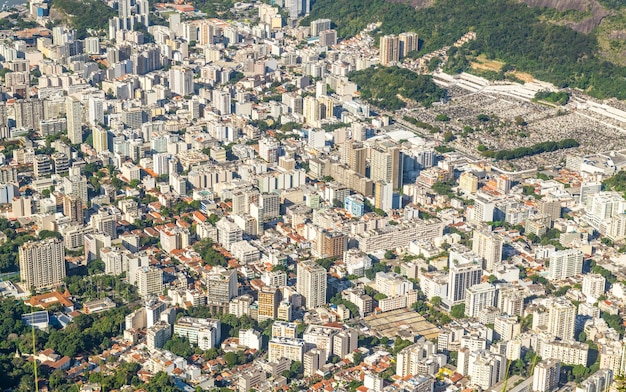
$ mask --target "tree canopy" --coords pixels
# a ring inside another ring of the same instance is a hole
[[[315,19],[328,18],[333,21],[339,37],[347,38],[356,35],[372,22],[380,22],[379,34],[396,34],[413,31],[419,34],[421,52],[426,53],[451,45],[470,30],[476,32],[476,39],[465,45],[471,55],[483,54],[489,59],[501,60],[516,70],[528,72],[538,79],[550,82],[560,87],[580,88],[596,98],[616,97],[620,99],[626,98],[626,67],[616,65],[606,61],[601,57],[596,34],[582,34],[563,24],[546,21],[546,13],[554,14],[554,10],[543,7],[531,7],[514,0],[487,0],[481,1],[459,0],[438,0],[426,9],[416,9],[407,3],[394,3],[383,0],[316,0],[309,16],[305,18],[304,25]],[[455,68],[462,70],[467,67],[467,56],[459,56],[455,61]],[[617,0],[603,0],[604,4],[623,3]]]

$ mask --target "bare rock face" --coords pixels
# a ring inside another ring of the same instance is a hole
[[[428,6],[432,5],[432,0],[386,0],[392,3],[396,3],[405,4],[409,5],[416,9],[420,9],[430,7]]]
[[[563,21],[562,24],[582,33],[587,34],[597,27],[601,24],[602,19],[611,14],[610,11],[606,10],[602,5],[595,0],[521,0],[519,1],[531,7],[543,7],[552,8],[562,12],[569,10],[577,10],[583,12],[590,12],[591,16],[580,21]]]
[[[561,12],[574,9],[580,11],[584,12],[590,9],[590,7],[597,6],[601,7],[596,1],[592,0],[520,0],[524,3],[531,7],[540,7],[553,8]]]

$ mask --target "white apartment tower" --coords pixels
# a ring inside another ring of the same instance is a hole
[[[465,308],[465,315],[469,317],[478,317],[481,311],[488,307],[494,306],[496,298],[496,287],[489,283],[482,283],[470,287],[466,289]]]
[[[88,104],[88,120],[91,125],[94,126],[104,123],[104,102],[100,97],[89,97]]]
[[[492,271],[495,264],[499,263],[502,259],[502,251],[503,245],[502,240],[497,237],[493,234],[485,231],[475,230],[473,236],[472,252],[483,258],[483,268],[488,271]]]
[[[583,253],[577,249],[568,249],[555,252],[549,258],[550,263],[549,268],[549,278],[554,280],[563,279],[574,276],[582,272],[583,258]]]
[[[190,95],[194,92],[193,73],[191,69],[186,68],[176,66],[178,67],[172,67],[169,72],[169,76],[170,90],[174,93],[182,96],[186,96]]]
[[[556,359],[545,359],[535,365],[533,377],[532,390],[536,392],[549,392],[555,390],[558,386],[560,374],[560,361]]]
[[[322,306],[326,303],[327,280],[326,271],[324,268],[312,261],[304,261],[297,264],[297,290],[303,297],[305,307],[310,309]]]
[[[67,97],[66,102],[66,108],[67,124],[68,136],[70,140],[73,144],[82,144],[82,108],[81,104],[79,100],[73,97]]]
[[[143,267],[136,272],[138,292],[142,297],[146,297],[152,295],[159,295],[163,293],[163,272],[161,269],[154,267]]]
[[[587,274],[583,276],[582,289],[582,293],[586,296],[590,297],[597,298],[605,293],[606,279],[602,275],[598,274]]]
[[[65,249],[63,241],[55,238],[49,238],[45,240],[34,242],[28,242],[19,248],[20,275],[22,280],[27,288],[35,287],[36,289],[54,286],[60,284],[66,276],[65,259]]]
[[[469,263],[461,264],[457,261],[451,259],[449,263],[448,295],[448,299],[451,304],[459,303],[465,299],[467,289],[477,284],[479,284],[482,276],[482,267],[480,264],[471,262]]]

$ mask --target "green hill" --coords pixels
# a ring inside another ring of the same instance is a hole
[[[87,30],[90,29],[107,31],[108,27],[108,20],[117,15],[116,11],[106,5],[103,1],[97,0],[52,0],[51,9],[64,15],[69,21],[71,26],[77,30],[77,34],[79,38],[83,38],[87,36]]]
[[[436,0],[429,7],[417,9],[405,4],[389,3],[383,0],[316,0],[310,15],[304,20],[304,24],[319,18],[328,18],[333,21],[340,37],[349,37],[355,35],[371,22],[381,22],[379,34],[396,34],[405,31],[419,32],[421,44],[420,52],[424,53],[450,45],[468,31],[476,31],[477,39],[466,45],[457,55],[474,58],[481,54],[488,59],[496,59],[506,63],[507,68],[530,73],[538,79],[548,81],[560,87],[579,88],[598,98],[615,97],[626,100],[626,68],[607,61],[600,55],[598,39],[595,34],[584,34],[556,22],[561,14],[564,20],[572,14],[546,8],[533,8],[513,0]],[[618,7],[608,0],[604,0],[609,5]]]

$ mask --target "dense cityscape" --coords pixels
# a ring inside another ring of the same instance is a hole
[[[0,20],[0,391],[147,391],[544,392],[599,392],[624,390],[626,314],[626,104],[615,98],[600,100],[579,89],[553,85],[484,55],[467,56],[478,33],[471,29],[440,48],[427,47],[416,31],[381,33],[382,23],[371,23],[351,37],[337,27],[338,20],[312,18],[317,3],[306,0],[200,3],[154,3],[147,0],[73,0],[35,0],[2,8]]]

